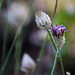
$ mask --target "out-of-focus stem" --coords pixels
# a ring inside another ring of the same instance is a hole
[[[37,69],[40,61],[42,57],[44,50],[44,49],[47,41],[48,33],[44,41],[41,49],[40,52],[37,63],[36,62],[36,66],[32,74],[33,75],[35,75]]]
[[[2,3],[3,5],[3,0],[1,0],[0,7],[0,12],[1,14]]]
[[[19,75],[20,69],[19,71],[20,66],[21,54],[21,48],[22,44],[22,40],[21,36],[22,38],[21,34],[21,30],[17,37],[16,41],[15,50],[15,66],[14,75]]]
[[[0,75],[3,75],[6,65],[12,52],[14,45],[18,35],[21,30],[21,26],[20,29],[19,28],[16,34],[12,44],[8,53],[8,54],[6,58],[0,71]]]
[[[24,23],[23,22],[20,28],[20,30],[19,28],[16,34],[13,42],[7,55],[6,59],[5,59],[4,63],[1,64],[3,64],[0,71],[0,75],[3,75],[6,65],[12,52],[15,42],[19,32],[20,32],[22,27]],[[29,7],[29,12],[31,9],[31,5],[32,7],[33,0],[31,0]],[[9,2],[11,1],[8,0],[8,4],[9,6]],[[5,46],[3,46],[4,48],[5,51]],[[7,34],[6,32],[5,34]],[[5,52],[4,50],[3,52]],[[5,37],[5,39],[6,39],[6,38]],[[4,40],[4,42],[5,42],[5,41]]]
[[[31,0],[29,7],[29,13],[30,11],[34,0]]]
[[[54,17],[56,12],[58,1],[59,0],[56,0],[56,2],[53,14],[52,15],[51,19],[52,21]]]
[[[1,67],[3,65],[6,55],[6,48],[7,40],[8,28],[8,20],[7,18],[6,22],[4,35],[3,45],[2,56]],[[8,9],[10,0],[8,0],[7,3],[7,17],[8,15]],[[2,7],[2,2],[4,1],[1,1],[1,5]]]

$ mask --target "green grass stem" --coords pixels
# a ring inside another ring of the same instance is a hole
[[[22,43],[22,39],[21,32],[20,32],[17,37],[16,41],[15,50],[15,66],[14,75],[19,75],[20,69],[19,71],[20,66],[21,56],[21,51],[22,47],[21,49]]]
[[[21,30],[21,27],[20,27],[17,32],[14,39],[12,44],[10,48],[6,58],[0,71],[0,75],[3,75],[6,65],[8,61],[13,50],[14,45],[16,41],[18,35]]]
[[[65,71],[64,70],[62,58],[59,52],[58,55],[60,62],[62,70],[63,75],[65,75]]]
[[[1,14],[2,3],[3,5],[3,0],[1,0],[0,7],[0,12]]]
[[[7,41],[8,29],[8,20],[7,18],[6,22],[4,34],[3,47],[2,53],[2,57],[1,66],[3,66],[4,61],[6,57],[6,47]],[[8,0],[7,3],[8,7],[7,5],[7,15],[8,17],[8,12],[9,4],[10,0]],[[3,0],[2,2],[1,0],[1,6],[2,4]]]
[[[47,29],[48,34],[50,37],[52,43],[56,51],[57,51],[57,49],[52,36],[51,32],[48,30]]]
[[[21,31],[19,36],[18,34],[18,40],[17,38],[16,44],[15,57],[15,66],[14,75],[19,75],[20,62],[21,52],[21,47],[22,43],[20,42],[22,42],[21,33]],[[31,10],[32,5],[34,0],[31,0],[29,5],[28,16],[29,14],[29,13]],[[22,25],[23,27],[24,22]]]
[[[56,0],[56,2],[53,14],[52,15],[51,19],[52,21],[54,17],[56,12],[58,1],[59,0]]]
[[[52,70],[51,75],[53,75],[56,64],[58,55],[57,56],[57,52],[56,54],[53,66]]]
[[[47,40],[48,34],[47,35],[44,41],[41,49],[40,52],[37,63],[36,62],[36,66],[32,74],[33,75],[35,75],[36,72],[38,67],[43,54],[44,50]]]
[[[53,67],[51,74],[52,75],[53,75],[54,70],[55,68],[57,57],[58,56],[60,60],[62,70],[63,74],[64,75],[65,75],[64,68],[63,67],[62,58],[60,54],[58,49],[57,49],[52,37],[51,32],[48,30],[47,30],[52,42],[55,49],[57,53],[57,56],[55,56],[55,59]]]
[[[29,13],[31,10],[31,8],[34,0],[31,0],[29,7]]]
[[[3,52],[2,52],[2,56],[4,57],[2,58],[2,62],[4,61],[4,63],[2,63],[3,64],[0,71],[0,75],[3,75],[7,63],[11,54],[17,37],[17,38],[18,34],[21,31],[21,27],[20,27],[20,29],[19,28],[15,36],[14,40],[13,40],[13,42],[7,55],[6,59],[4,60],[5,57],[5,50],[6,48],[5,47],[6,45],[7,30],[8,30],[8,26],[5,27],[7,29],[5,30],[5,35],[4,35],[5,37],[4,37]],[[33,0],[31,0],[30,5],[29,5],[29,10],[31,10],[31,7],[33,2]],[[8,6],[10,1],[8,0]],[[24,23],[21,26],[23,26]],[[1,7],[1,6],[0,6]],[[7,9],[8,10],[8,9]],[[8,25],[8,24],[7,24]],[[7,27],[7,28],[6,27]]]

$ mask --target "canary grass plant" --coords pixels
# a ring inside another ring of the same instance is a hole
[[[37,11],[35,14],[35,19],[37,26],[38,27],[43,30],[46,30],[48,32],[48,36],[49,35],[52,42],[56,51],[56,54],[53,66],[52,70],[50,75],[53,75],[57,60],[57,58],[59,58],[62,70],[63,75],[65,75],[65,71],[64,70],[62,58],[59,52],[63,46],[65,42],[65,32],[67,32],[66,28],[64,27],[66,26],[61,25],[59,26],[58,24],[54,25],[51,24],[51,22],[53,19],[56,12],[58,0],[56,0],[55,8],[53,14],[51,18],[45,13],[42,11]],[[39,59],[38,57],[39,61],[38,60],[35,68],[32,74],[33,75],[35,75],[40,61],[43,54],[46,42],[47,36],[46,39],[44,41],[41,51],[39,55]],[[68,32],[69,32],[69,31],[68,30]]]

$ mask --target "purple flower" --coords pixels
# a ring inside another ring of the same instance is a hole
[[[59,27],[57,23],[56,26],[52,25],[51,31],[54,37],[55,36],[59,38],[65,34],[63,33],[67,31],[66,30],[65,26],[62,25],[60,26]]]
[[[64,33],[66,32],[70,32],[71,31],[67,31],[65,27],[66,26],[60,25],[59,27],[57,23],[55,27],[55,25],[51,25],[53,26],[50,28],[52,33],[54,42],[56,46],[60,51],[63,46],[65,42],[65,37]]]

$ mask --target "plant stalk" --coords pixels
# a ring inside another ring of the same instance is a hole
[[[54,17],[56,12],[58,1],[59,0],[56,0],[56,2],[53,14],[52,15],[51,19],[52,21]]]
[[[33,75],[35,75],[37,69],[39,65],[39,63],[42,57],[44,50],[47,40],[48,34],[47,35],[44,41],[41,49],[40,52],[37,63],[36,62],[36,66],[32,74]]]
[[[22,27],[24,23],[23,23],[20,28],[20,30],[19,28],[16,34],[12,44],[9,51],[5,60],[4,59],[4,63],[1,64],[3,64],[0,71],[0,75],[3,75],[6,65],[12,52],[15,42],[19,32],[21,31],[21,27]],[[31,0],[29,7],[29,12],[31,9],[31,5],[32,7],[33,0]],[[5,45],[7,44],[3,45],[4,50],[5,48]],[[6,55],[4,53],[1,55]],[[9,0],[8,0],[8,4],[9,4]],[[2,4],[2,0],[1,0],[1,2]],[[6,43],[5,40],[4,42]],[[1,5],[0,7],[1,9]],[[2,51],[4,52],[6,51]],[[6,34],[7,34],[7,33],[6,32]],[[6,38],[5,37],[5,39],[6,39]],[[3,60],[3,59],[2,58],[2,60]]]
[[[0,12],[1,14],[2,3],[3,5],[3,0],[1,0],[0,8]]]
[[[62,58],[60,54],[58,49],[57,49],[52,37],[51,32],[48,30],[47,30],[52,42],[55,49],[58,54],[58,56],[60,60],[62,70],[63,74],[64,75],[65,75],[64,68],[63,67]],[[52,75],[54,71],[56,62],[56,59],[55,59],[53,67],[51,74]],[[55,58],[57,58],[56,55]]]
[[[53,66],[52,70],[51,75],[53,75],[54,70],[55,68],[58,55],[57,52],[56,54]]]
[[[58,51],[58,49],[57,49],[52,36],[51,32],[48,30],[47,29],[48,35],[49,35],[53,45],[56,51]]]
[[[8,29],[8,20],[7,18],[6,22],[4,34],[3,47],[2,54],[2,58],[1,65],[2,67],[6,56],[6,47],[7,41]],[[10,0],[8,0],[7,3],[7,15],[8,17],[8,12],[9,4]],[[1,0],[1,1],[0,12],[1,10],[2,2],[4,1]]]
[[[21,49],[22,43],[22,41],[21,30],[20,33],[19,33],[16,41],[15,52],[15,66],[14,75],[19,75],[20,69],[19,71],[20,66],[21,56],[21,51],[22,47]]]
[[[58,55],[60,62],[62,70],[63,75],[65,75],[64,67],[63,66],[62,58],[59,52]]]
[[[29,7],[29,13],[30,11],[34,0],[31,0]]]
[[[14,45],[18,35],[21,30],[21,27],[17,32],[14,39],[12,44],[10,48],[6,58],[0,71],[0,75],[3,75],[6,65],[12,52]]]

